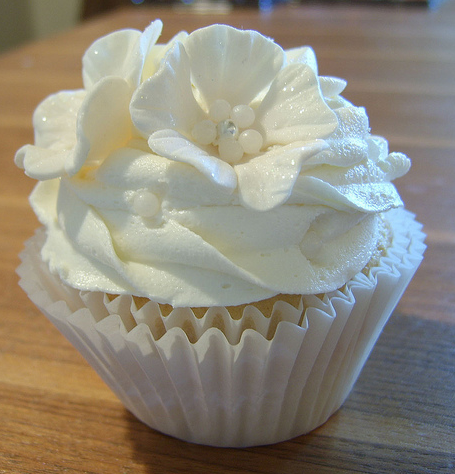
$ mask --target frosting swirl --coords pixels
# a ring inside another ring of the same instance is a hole
[[[314,52],[307,46],[286,51],[261,34],[217,24],[188,34],[182,32],[165,45],[156,43],[161,31],[161,21],[155,21],[143,32],[124,29],[97,40],[83,57],[84,90],[60,92],[44,100],[34,113],[35,144],[22,147],[16,154],[15,163],[39,182],[31,196],[31,204],[48,233],[41,257],[70,285],[83,290],[129,293],[178,306],[236,305],[264,299],[279,293],[302,294],[319,293],[339,288],[365,266],[377,246],[382,212],[403,204],[391,181],[407,172],[411,161],[402,153],[389,153],[385,139],[371,135],[365,110],[346,101],[341,95],[346,85],[344,80],[319,76]]]

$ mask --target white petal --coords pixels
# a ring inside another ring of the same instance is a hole
[[[137,48],[137,44],[141,34],[138,30],[125,29],[118,31],[112,33],[99,39],[92,44],[85,53],[82,59],[83,69],[83,77],[84,87],[88,90],[104,77],[111,75],[123,77],[130,74],[137,76],[140,63],[130,64],[136,62],[131,60],[132,56],[135,56],[134,52]],[[131,69],[129,73],[127,68]]]
[[[300,140],[310,140],[327,137],[336,129],[338,122],[335,114],[326,104],[321,95],[317,78],[311,68],[305,65],[296,64],[285,67],[277,76],[256,112],[258,125],[264,130],[266,145],[287,144]]]
[[[88,49],[84,55],[83,60],[83,79],[85,88],[89,89],[100,80],[105,77],[110,75],[120,77],[131,82],[132,85],[137,86],[140,80],[145,57],[149,49],[153,47],[161,33],[162,25],[161,20],[155,20],[142,34],[139,30],[128,29],[117,31],[101,38],[93,43]]]
[[[75,146],[76,140],[76,127],[77,115],[86,94],[84,90],[78,91],[63,91],[50,96],[40,103],[33,115],[33,123],[35,135],[35,145],[44,148],[60,149],[67,150]]]
[[[321,90],[324,97],[335,97],[342,93],[345,88],[347,84],[346,80],[334,77],[329,77],[321,76],[319,78]]]
[[[224,25],[213,25],[197,30],[190,34],[184,42],[191,64],[192,79],[195,86],[199,90],[207,108],[217,99],[225,99],[233,106],[241,104],[248,104],[270,83],[282,66],[284,59],[284,51],[271,40],[253,31],[243,31]]]
[[[139,46],[140,56],[142,60],[142,63],[144,63],[147,56],[152,50],[157,41],[161,34],[163,25],[161,20],[155,20],[147,27],[141,35],[139,39]]]
[[[26,145],[17,151],[14,161],[17,166],[25,170],[26,175],[34,179],[41,180],[47,180],[62,176],[65,174],[65,164],[71,156],[72,151],[64,151],[48,149],[30,145]]]
[[[18,150],[15,157],[15,162],[18,167],[23,168],[28,176],[40,180],[46,180],[65,175],[65,163],[70,160],[76,143],[76,131],[77,115],[86,94],[86,91],[64,91],[50,96],[40,103],[34,113],[33,120],[35,135],[35,146],[27,145]]]
[[[129,114],[129,104],[131,96],[131,87],[124,79],[110,76],[103,79],[96,84],[87,95],[79,111],[77,126],[77,135],[78,141],[74,153],[66,165],[66,169],[69,175],[77,173],[84,164],[99,164],[109,153],[122,146],[131,138],[132,130],[132,125]]]
[[[195,124],[203,118],[203,113],[193,95],[190,77],[189,61],[181,43],[176,42],[163,60],[159,71],[142,84],[134,94],[130,109],[133,122],[140,132],[147,136],[158,130],[165,129],[172,129],[185,132],[190,132]]]
[[[232,167],[223,161],[209,154],[195,145],[177,132],[172,130],[161,130],[153,134],[149,139],[149,147],[157,154],[176,161],[187,163],[193,166],[214,183],[220,186],[230,193],[237,187],[237,177]]]
[[[145,59],[144,66],[143,66],[141,82],[145,81],[158,71],[161,61],[169,50],[173,45],[177,41],[181,41],[189,35],[183,31],[176,35],[166,44],[155,44],[153,48],[150,49]]]
[[[274,208],[284,203],[289,197],[304,162],[312,156],[326,148],[326,143],[321,140],[313,141],[275,149],[261,156],[256,157],[247,163],[238,165],[234,167],[237,174],[240,200],[245,207],[261,211],[266,211]]]
[[[307,46],[293,48],[285,51],[288,64],[299,63],[308,65],[313,71],[317,76],[318,72],[317,58],[314,51],[311,47]]]

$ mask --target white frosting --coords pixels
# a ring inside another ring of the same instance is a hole
[[[156,20],[145,31],[123,30],[100,39],[89,48],[83,59],[84,90],[61,92],[44,100],[34,113],[35,145],[26,145],[17,152],[15,162],[39,182],[31,196],[31,204],[48,233],[41,257],[71,286],[84,290],[114,293],[130,293],[177,306],[236,305],[264,299],[279,293],[302,294],[319,293],[339,288],[365,266],[378,244],[380,213],[403,204],[390,181],[408,172],[410,160],[400,153],[389,153],[385,139],[371,136],[365,109],[353,106],[339,95],[347,84],[342,79],[319,77],[314,52],[306,47],[285,51],[260,33],[218,25],[178,35],[166,45],[155,44],[163,26]]]

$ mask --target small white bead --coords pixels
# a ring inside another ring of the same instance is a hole
[[[219,152],[220,158],[228,163],[234,164],[240,161],[243,156],[244,151],[240,144],[239,144],[237,140],[230,138],[221,138],[219,142]]]
[[[208,145],[213,142],[216,138],[217,134],[216,125],[210,120],[202,120],[194,126],[192,131],[192,135],[195,141],[202,145]]]
[[[230,116],[231,118],[236,124],[239,128],[246,128],[250,126],[254,123],[255,119],[255,114],[252,108],[247,105],[238,105],[232,108]]]
[[[153,193],[149,191],[144,190],[136,193],[132,204],[133,210],[136,214],[145,217],[152,217],[156,215],[160,209],[160,202],[158,197]]]
[[[263,142],[263,138],[261,134],[256,130],[252,129],[248,129],[241,133],[239,138],[239,142],[243,149],[245,153],[250,154],[255,154],[259,153],[260,149],[262,148]]]
[[[228,119],[230,116],[231,108],[230,103],[223,99],[218,99],[210,106],[209,111],[209,117],[215,122],[219,122]]]

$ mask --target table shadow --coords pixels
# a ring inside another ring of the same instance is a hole
[[[313,435],[297,438],[300,442],[291,441],[269,446],[264,446],[245,448],[221,448],[199,445],[183,441],[158,432],[150,428],[138,420],[130,412],[124,411],[129,427],[129,438],[133,446],[137,462],[144,466],[150,474],[183,472],[203,474],[228,473],[248,474],[261,472],[289,474],[302,471],[302,447],[312,439]]]

